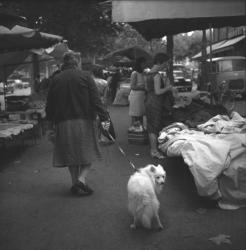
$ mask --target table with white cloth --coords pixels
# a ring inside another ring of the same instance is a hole
[[[0,141],[1,145],[5,147],[7,143],[12,142],[16,142],[14,141],[21,140],[23,144],[25,139],[31,139],[36,142],[38,129],[38,122],[34,120],[30,121],[24,121],[18,120],[20,121],[14,121],[0,122]]]

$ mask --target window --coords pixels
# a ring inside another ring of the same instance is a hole
[[[219,72],[223,72],[236,71],[241,71],[246,69],[246,60],[242,59],[233,59],[235,60],[231,59],[233,60],[224,60],[219,62]]]
[[[233,70],[232,65],[232,61],[230,60],[222,60],[224,61],[220,61],[219,64],[219,72],[225,72],[232,71]]]
[[[232,66],[233,64],[233,70],[235,71],[239,71],[246,70],[246,60],[240,59],[238,60],[233,60]]]

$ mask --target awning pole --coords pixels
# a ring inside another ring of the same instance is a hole
[[[213,39],[212,32],[212,25],[213,24],[209,23],[210,41],[209,44],[210,48],[209,59],[210,57],[209,69],[208,80],[210,83],[210,90],[209,88],[210,94],[210,103],[212,104],[213,99],[212,94],[212,89],[215,87],[211,85],[216,83],[212,83],[211,80],[212,80],[210,76],[211,76],[212,70],[212,59],[213,55],[212,46]]]
[[[202,30],[202,49],[201,66],[201,78],[199,84],[199,90],[208,90],[207,87],[208,87],[207,84],[208,80],[207,63],[206,59],[207,61],[207,43],[206,30]]]
[[[4,107],[3,110],[6,111],[7,111],[7,107],[6,94],[6,90],[5,85],[7,85],[7,79],[6,66],[3,66],[3,100],[4,104],[3,102]]]
[[[31,87],[31,94],[34,94],[35,88],[34,89],[35,79],[40,78],[40,70],[39,66],[40,68],[38,57],[38,55],[34,53],[32,53],[32,65],[33,65],[32,69],[33,75],[32,75],[33,77]]]
[[[213,41],[212,30],[212,26],[210,22],[209,26],[210,36],[210,55],[209,53],[210,59],[210,72],[212,72],[212,56],[213,58],[212,53],[213,55],[212,46],[212,41],[213,43],[212,39]]]

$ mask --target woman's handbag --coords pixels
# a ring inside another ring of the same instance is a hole
[[[110,117],[109,118],[110,125],[108,130],[106,130],[102,127],[101,123],[99,123],[100,125],[99,124],[100,134],[104,137],[104,141],[105,139],[110,141],[110,142],[114,141],[111,139],[113,138],[115,141],[116,137],[114,127],[112,121]],[[111,137],[109,136],[112,136],[112,138]]]

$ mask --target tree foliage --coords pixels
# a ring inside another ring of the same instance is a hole
[[[201,47],[202,33],[198,31],[197,31],[192,34],[193,35],[188,35],[187,33],[183,34],[179,34],[175,36],[174,37],[174,55],[178,61],[186,57],[191,57],[197,53],[201,50]]]
[[[154,54],[160,51],[166,51],[166,44],[164,39],[156,39],[148,42],[134,29],[129,24],[111,23],[111,6],[104,7],[104,5],[98,3],[103,0],[44,0],[40,1],[36,0],[31,0],[13,1],[3,0],[2,4],[14,11],[18,14],[27,17],[28,23],[28,27],[33,28],[39,28],[41,31],[63,36],[68,42],[69,47],[74,50],[81,52],[82,57],[100,57],[114,50],[124,48],[135,45],[137,45]],[[197,31],[191,36],[180,34],[174,37],[174,54],[177,60],[193,55],[199,51],[201,47],[201,34]]]
[[[41,31],[55,34],[63,36],[64,38],[68,40],[69,47],[74,50],[79,51],[84,55],[104,54],[110,50],[112,41],[112,37],[116,36],[120,26],[111,23],[111,15],[109,10],[101,8],[96,0],[87,1],[75,0],[45,1],[31,1],[23,0],[19,2],[2,1],[4,5],[12,9],[21,15],[27,17],[29,27],[33,28],[37,28],[38,24]]]

